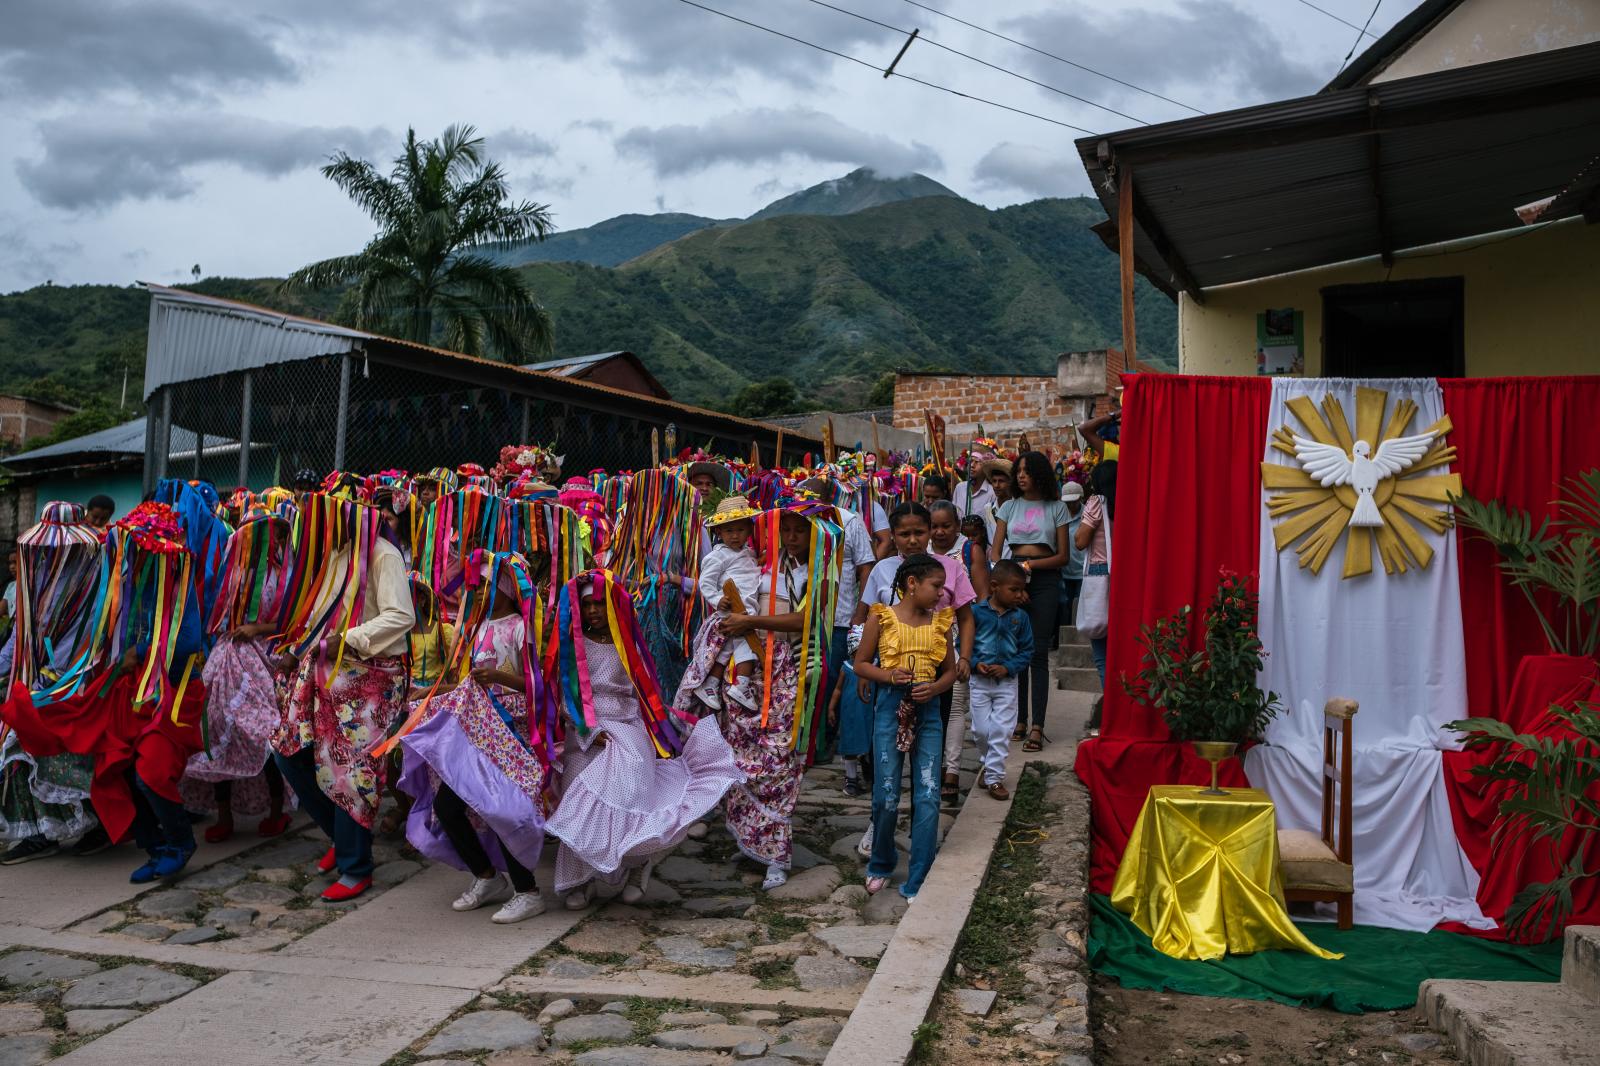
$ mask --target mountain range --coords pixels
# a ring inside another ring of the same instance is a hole
[[[1105,217],[1093,198],[1047,199],[991,211],[920,175],[889,179],[862,170],[787,196],[742,221],[679,214],[625,215],[533,245],[494,252],[520,269],[555,321],[557,357],[623,349],[634,351],[679,400],[733,410],[741,389],[778,376],[789,378],[807,402],[839,409],[862,406],[877,379],[898,368],[1023,373],[1052,373],[1058,352],[1116,345],[1121,331],[1117,262],[1088,228]],[[137,405],[149,299],[137,286],[47,286],[0,296],[0,390],[83,404],[117,403],[125,367]],[[209,278],[193,289],[327,319],[338,313],[339,293],[284,294],[274,279]],[[1136,295],[1141,358],[1168,364],[1176,352],[1176,308],[1140,278]]]

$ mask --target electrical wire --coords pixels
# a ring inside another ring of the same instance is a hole
[[[1376,0],[1374,5],[1359,33],[1340,65],[1339,72],[1343,71],[1362,41],[1362,35],[1367,35],[1367,30],[1381,5],[1382,0]]]
[[[1105,111],[1141,125],[1149,125],[1147,121],[1084,97],[1072,93],[938,42],[929,37],[918,35],[918,41],[1019,79],[1035,86],[1073,100]],[[912,32],[822,0],[807,0],[813,4],[894,32],[904,37]]]
[[[1352,29],[1356,30],[1364,36],[1371,37],[1376,40],[1377,36],[1338,15],[1306,0],[1298,0],[1301,4],[1330,18]]]
[[[876,65],[856,57],[755,22],[725,12],[693,0],[679,0],[679,2],[722,17],[749,27],[757,29],[853,63],[878,73],[884,72]],[[1096,131],[996,101],[957,90],[953,88],[895,71],[893,76],[930,88],[1088,135],[1094,135]]]
[[[966,20],[915,0],[902,0],[910,5],[1035,53],[1056,61],[1201,115],[1207,112],[1182,102],[1045,50],[981,25]]]

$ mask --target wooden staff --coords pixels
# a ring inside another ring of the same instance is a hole
[[[729,613],[748,614],[734,582],[730,579],[725,581],[723,588],[724,594],[730,605]],[[753,633],[746,633],[743,638],[759,659],[763,653],[762,643]]]

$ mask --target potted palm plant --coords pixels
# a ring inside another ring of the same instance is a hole
[[[1268,722],[1281,710],[1276,693],[1263,691],[1256,682],[1266,656],[1257,631],[1258,600],[1244,577],[1225,568],[1220,571],[1218,585],[1203,618],[1204,638],[1200,648],[1190,648],[1191,605],[1141,628],[1144,664],[1133,679],[1122,678],[1126,691],[1137,703],[1159,709],[1174,738],[1193,743],[1197,754],[1211,764],[1212,779],[1208,794],[1223,794],[1217,786],[1217,764],[1235,752],[1240,743],[1259,737]]]
[[[1569,480],[1555,502],[1555,514],[1534,527],[1529,513],[1465,494],[1452,499],[1459,524],[1497,548],[1500,573],[1525,596],[1542,629],[1550,654],[1524,659],[1506,713],[1520,721],[1473,717],[1448,724],[1464,736],[1466,747],[1487,757],[1471,773],[1488,781],[1498,802],[1492,840],[1497,854],[1506,857],[1514,850],[1500,845],[1518,841],[1547,846],[1549,861],[1536,868],[1555,871],[1549,879],[1520,884],[1504,915],[1508,932],[1517,940],[1544,940],[1559,934],[1573,907],[1575,885],[1600,875],[1596,844],[1600,837],[1600,705],[1574,697],[1570,679],[1595,677],[1600,649],[1600,470],[1591,470]],[[1555,667],[1541,671],[1530,668],[1539,659]]]

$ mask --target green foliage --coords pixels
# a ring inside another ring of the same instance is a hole
[[[380,230],[360,253],[315,262],[291,274],[284,286],[328,290],[352,287],[355,325],[476,356],[490,351],[513,361],[547,354],[553,349],[553,323],[516,269],[501,265],[479,250],[489,245],[507,246],[542,240],[552,228],[547,205],[511,201],[503,170],[482,156],[483,139],[469,125],[448,127],[436,141],[420,142],[409,128],[404,147],[387,178],[372,163],[340,153],[321,171],[373,218]]]
[[[1019,993],[1025,981],[1016,963],[1031,943],[1036,902],[1029,888],[1041,878],[1040,848],[1042,825],[1052,809],[1045,801],[1047,779],[1036,765],[1021,774],[1002,834],[1003,846],[996,849],[985,881],[975,899],[957,945],[955,957],[971,974],[983,974],[994,989],[1009,996]]]
[[[874,384],[866,399],[866,406],[870,408],[888,407],[893,405],[895,392],[896,374],[890,371],[881,376]]]
[[[923,1022],[914,1029],[912,1035],[912,1048],[908,1062],[915,1064],[931,1063],[933,1054],[943,1034],[942,1026],[936,1022]]]
[[[607,267],[614,267],[689,233],[714,226],[736,224],[738,220],[727,222],[684,213],[661,213],[651,215],[629,214],[618,216],[584,228],[552,234],[539,244],[491,245],[483,253],[502,265],[517,266],[537,262],[578,262]]]
[[[1265,655],[1257,630],[1257,601],[1245,578],[1224,569],[1204,619],[1205,637],[1201,649],[1191,651],[1189,638],[1191,605],[1140,629],[1145,649],[1142,667],[1133,682],[1123,677],[1124,690],[1138,703],[1159,709],[1176,740],[1239,742],[1259,736],[1267,723],[1281,710],[1274,692],[1263,692],[1256,683]]]
[[[1498,500],[1480,501],[1469,493],[1452,498],[1458,522],[1495,546],[1500,556],[1497,566],[1510,582],[1524,594],[1539,620],[1552,653],[1593,657],[1600,649],[1600,469],[1592,469],[1569,480],[1556,502],[1556,517],[1543,520],[1535,532],[1529,512],[1505,507]],[[1553,594],[1556,603],[1551,608],[1548,595],[1541,600],[1539,592]]]
[[[1497,719],[1475,718],[1449,723],[1447,727],[1464,733],[1468,749],[1495,748],[1494,761],[1473,769],[1473,773],[1506,784],[1492,843],[1519,838],[1546,842],[1560,871],[1553,880],[1522,886],[1507,911],[1507,930],[1515,940],[1537,943],[1559,935],[1573,906],[1573,885],[1600,874],[1600,858],[1588,861],[1600,832],[1600,705],[1579,703],[1571,707],[1552,705],[1548,711],[1570,728],[1572,736],[1522,734]]]
[[[23,450],[41,448],[119,425],[136,416],[105,403],[97,402],[63,419],[54,426],[50,433],[40,438],[29,440]]]
[[[761,418],[766,416],[785,415],[815,409],[815,405],[802,398],[792,381],[783,377],[777,377],[746,387],[736,396],[729,408],[731,412],[749,418]]]

